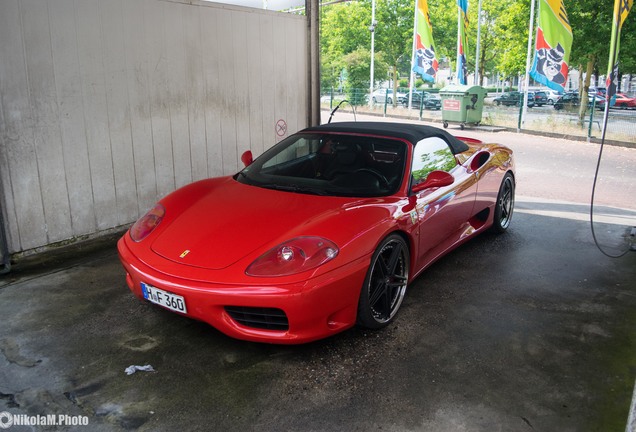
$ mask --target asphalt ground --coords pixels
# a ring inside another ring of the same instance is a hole
[[[117,235],[24,259],[8,275],[0,276],[0,426],[8,413],[25,416],[78,416],[89,425],[61,426],[12,426],[7,430],[150,431],[587,431],[625,431],[636,374],[636,252],[615,259],[603,255],[594,244],[587,215],[590,181],[597,145],[506,133],[500,135],[469,129],[460,134],[511,144],[517,155],[518,173],[517,204],[511,227],[505,235],[483,234],[444,257],[412,282],[395,323],[380,331],[353,329],[326,340],[299,346],[276,346],[231,340],[211,327],[137,300],[129,291],[114,248]],[[608,149],[608,173],[624,165],[625,172],[604,179],[601,210],[608,215],[597,228],[611,244],[636,218],[633,202],[624,200],[633,186],[636,149]],[[152,365],[154,372],[124,373],[130,365]],[[542,154],[544,147],[558,149],[557,156]],[[561,152],[569,156],[561,170],[558,161]]]

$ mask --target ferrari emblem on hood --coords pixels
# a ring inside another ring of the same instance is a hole
[[[181,253],[180,258],[185,258],[190,252],[190,250],[185,250]]]

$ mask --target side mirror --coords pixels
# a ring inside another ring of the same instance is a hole
[[[241,157],[241,160],[245,167],[246,167],[252,164],[253,160],[253,156],[251,151],[249,150],[248,150],[244,152]]]
[[[451,185],[454,181],[454,177],[450,174],[444,171],[436,170],[429,173],[424,182],[418,184],[412,187],[412,191],[416,193],[422,191],[426,189],[437,187],[442,187]]]

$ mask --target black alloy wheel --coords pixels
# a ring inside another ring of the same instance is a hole
[[[515,195],[515,185],[513,176],[509,173],[506,173],[500,187],[495,208],[492,230],[497,233],[502,233],[506,231],[510,225],[514,209]]]
[[[380,244],[374,253],[361,292],[358,308],[358,324],[363,327],[374,329],[379,329],[389,324],[397,313],[401,305],[407,288],[409,272],[409,250],[406,242],[399,234],[392,234],[385,238]]]

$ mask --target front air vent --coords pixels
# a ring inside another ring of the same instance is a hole
[[[243,326],[262,329],[280,331],[286,331],[289,327],[288,320],[285,312],[280,309],[274,308],[242,307],[236,306],[226,306],[225,310],[230,316],[230,317]]]

